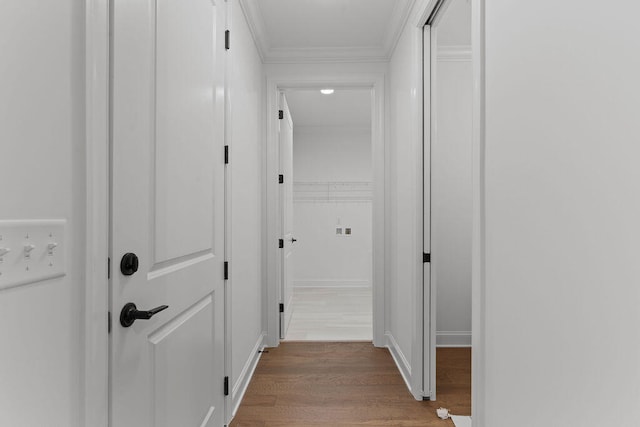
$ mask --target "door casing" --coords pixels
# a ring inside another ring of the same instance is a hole
[[[86,130],[86,149],[84,155],[86,167],[85,242],[86,246],[85,293],[83,301],[84,337],[83,395],[81,424],[102,427],[109,427],[109,322],[119,321],[109,311],[109,295],[108,266],[109,246],[110,114],[110,20],[112,0],[86,0],[85,26]],[[225,91],[220,88],[216,93],[216,103],[225,102]],[[227,3],[216,0],[210,0],[223,9]],[[224,87],[224,77],[215,85]],[[221,55],[220,66],[224,68],[224,55]]]
[[[373,191],[373,269],[372,273],[373,291],[373,345],[380,347],[385,346],[385,317],[384,294],[385,268],[385,166],[385,75],[381,73],[359,74],[301,75],[283,78],[267,78],[267,140],[265,158],[266,230],[263,249],[264,263],[266,267],[266,294],[264,300],[265,326],[266,334],[265,345],[274,347],[279,345],[279,299],[281,251],[278,247],[281,219],[280,215],[278,182],[280,154],[279,149],[278,122],[279,96],[282,91],[298,89],[320,89],[326,87],[333,87],[347,89],[371,89],[373,95],[372,112]]]

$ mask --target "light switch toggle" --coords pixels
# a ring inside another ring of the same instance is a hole
[[[53,254],[54,249],[58,246],[58,243],[52,242],[47,245],[47,252],[49,256],[52,256]]]
[[[31,253],[35,248],[35,245],[31,244],[27,244],[25,245],[24,246],[24,256],[26,259],[30,259]]]

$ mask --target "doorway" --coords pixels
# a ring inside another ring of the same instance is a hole
[[[282,298],[282,276],[285,270],[282,260],[287,250],[282,229],[281,187],[279,183],[281,163],[279,132],[280,126],[281,94],[285,94],[285,100],[292,91],[319,91],[326,88],[332,88],[336,92],[346,90],[354,90],[366,92],[370,98],[369,110],[371,137],[371,179],[369,189],[371,196],[371,295],[372,341],[375,346],[381,347],[385,346],[384,323],[384,286],[385,198],[384,90],[385,82],[384,74],[364,74],[305,76],[269,78],[267,82],[268,128],[268,141],[266,154],[266,206],[267,218],[265,260],[267,279],[265,309],[267,329],[266,344],[273,347],[278,346],[281,338],[280,319],[286,319],[286,311],[282,316],[280,310],[286,310],[285,302]],[[341,219],[341,227],[336,227],[337,216],[331,220],[331,231],[336,234],[336,229],[352,228]],[[295,260],[295,246],[299,243],[295,241],[293,256]],[[354,242],[353,238],[342,243]],[[299,194],[302,187],[298,186]],[[293,122],[295,128],[295,116]]]
[[[110,294],[109,420],[111,426],[146,425],[166,426],[183,425],[219,426],[224,424],[225,389],[225,247],[225,172],[223,112],[223,98],[215,95],[224,80],[222,56],[224,49],[221,29],[225,28],[224,14],[219,2],[175,2],[160,8],[141,7],[130,2],[117,2],[111,5],[111,117],[109,250],[111,263]]]
[[[450,363],[452,358],[465,359],[465,383],[470,380],[471,359],[472,237],[472,100],[471,31],[471,5],[469,0],[447,0],[440,2],[424,27],[425,119],[425,252],[430,254],[429,270],[425,272],[425,280],[430,280],[431,294],[429,320],[431,327],[431,339],[425,338],[425,351],[432,355],[431,376],[425,379],[425,385],[429,384],[432,398],[440,392],[446,393],[448,383],[438,384],[435,375],[436,364]]]
[[[372,275],[372,182],[373,178],[371,132],[372,93],[370,88],[325,88],[321,89],[294,89],[283,92],[284,111],[280,129],[281,157],[281,169],[285,174],[282,187],[284,248],[283,261],[283,282],[292,289],[290,306],[287,298],[287,290],[283,291],[285,310],[282,338],[288,340],[337,341],[373,341]],[[293,124],[292,152],[286,147],[288,127]],[[285,164],[288,160],[292,163],[291,173]]]

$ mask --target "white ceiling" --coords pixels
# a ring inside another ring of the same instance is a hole
[[[334,93],[330,95],[322,95],[319,90],[295,90],[289,91],[285,94],[295,128],[304,127],[344,127],[371,128],[371,91],[367,89],[342,89],[336,88]]]
[[[409,13],[413,0],[239,0],[262,56],[264,62],[299,62],[358,61],[381,61],[388,60]]]

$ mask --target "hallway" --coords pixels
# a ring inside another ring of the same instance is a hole
[[[277,348],[269,348],[263,354],[243,401],[230,427],[287,426],[305,427],[318,426],[349,426],[358,425],[381,426],[452,426],[453,422],[440,420],[436,415],[436,407],[447,407],[455,415],[469,415],[471,407],[471,350],[467,348],[438,348],[438,398],[436,402],[416,401],[409,393],[388,350],[374,347],[369,343],[285,342]]]

